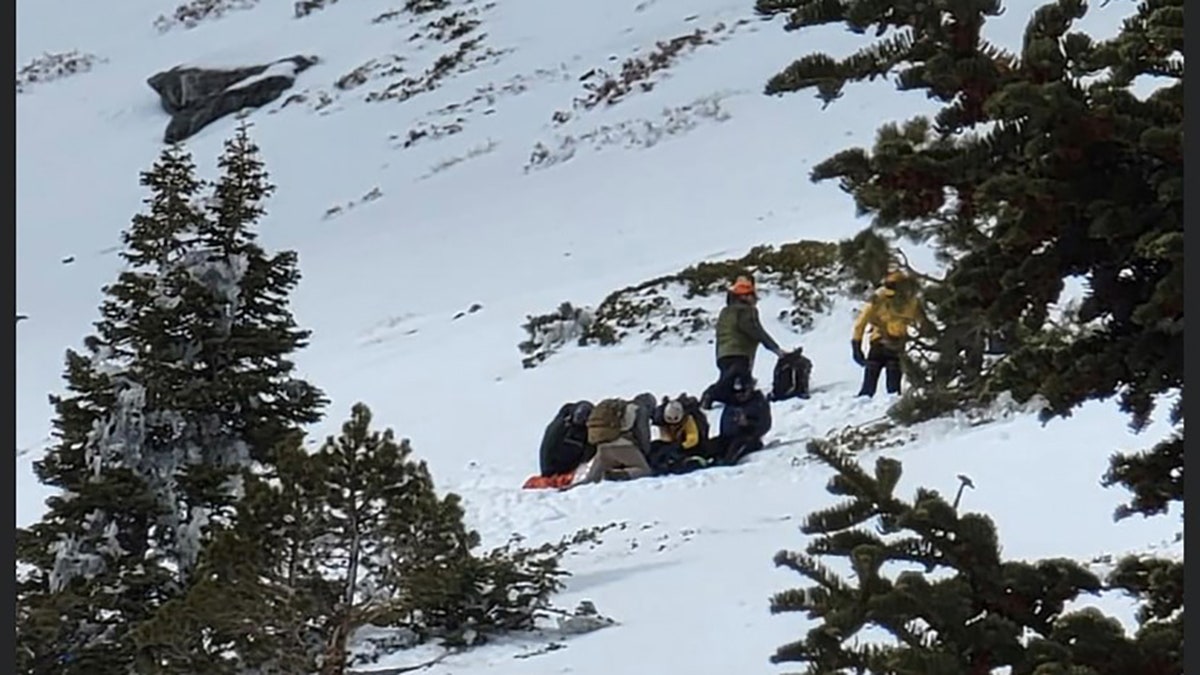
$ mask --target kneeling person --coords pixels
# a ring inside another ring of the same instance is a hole
[[[713,441],[709,456],[717,464],[734,465],[747,455],[763,448],[763,438],[769,431],[772,425],[770,404],[762,392],[756,388],[753,378],[742,373],[732,381],[733,401],[722,410],[719,426],[719,434]]]
[[[590,460],[595,453],[595,447],[588,442],[586,422],[594,407],[591,402],[585,400],[574,403],[564,404],[545,430],[539,452],[540,472],[541,477],[550,477],[574,472],[579,465]]]
[[[616,398],[603,400],[596,405],[587,419],[587,441],[597,449],[591,462],[580,467],[573,485],[610,480],[630,480],[650,475],[652,471],[636,439],[640,404]]]
[[[652,443],[649,462],[656,474],[681,473],[701,465],[687,460],[691,458],[703,458],[708,437],[708,424],[698,400],[681,394],[677,399],[664,401],[657,411],[654,421],[659,430],[659,438]]]

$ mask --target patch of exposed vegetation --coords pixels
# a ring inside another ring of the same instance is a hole
[[[393,134],[389,139],[395,142],[399,142],[399,146],[406,149],[424,140],[433,140],[461,133],[464,129],[464,119],[460,117],[452,122],[446,124],[430,123],[423,122],[419,123],[402,136]]]
[[[705,121],[724,122],[730,118],[729,113],[722,108],[722,95],[711,95],[681,106],[663,109],[659,120],[638,119],[629,120],[613,125],[603,125],[578,135],[570,134],[558,135],[552,146],[541,142],[536,143],[524,168],[526,173],[532,170],[546,168],[568,161],[574,157],[581,146],[588,146],[597,151],[609,146],[619,146],[627,148],[650,148],[667,139],[682,135],[696,128]]]
[[[490,83],[476,87],[475,91],[466,99],[450,103],[429,113],[430,118],[452,115],[459,116],[476,112],[478,107],[484,107],[482,114],[486,115],[494,112],[493,106],[501,99],[525,93],[536,82],[566,79],[570,77],[565,68],[561,67],[557,69],[539,69],[527,74],[517,74],[500,83]]]
[[[371,20],[371,24],[380,24],[391,21],[403,15],[403,10],[392,9],[384,12],[378,15]]]
[[[656,83],[652,76],[667,69],[684,53],[704,45],[718,44],[717,36],[728,30],[726,24],[718,23],[709,29],[697,29],[692,33],[656,43],[655,48],[646,54],[627,59],[622,65],[620,72],[614,75],[596,67],[580,77],[588,94],[574,100],[575,109],[591,109],[601,104],[612,105],[619,102],[636,89],[644,92],[652,90]]]
[[[95,64],[105,62],[105,60],[93,54],[72,50],[67,52],[53,53],[47,52],[31,61],[16,72],[16,94],[24,93],[32,84],[48,82],[90,71]]]
[[[379,187],[375,187],[356,200],[352,200],[342,205],[336,205],[330,208],[324,213],[323,218],[327,220],[337,216],[341,215],[357,206],[374,201],[382,197],[383,193]]]
[[[347,91],[353,89],[372,79],[395,76],[404,72],[404,67],[400,64],[404,61],[404,57],[392,54],[386,57],[371,59],[338,79],[334,85],[338,90]]]
[[[715,320],[715,311],[728,286],[738,275],[754,276],[761,293],[787,297],[792,305],[778,316],[798,330],[809,330],[817,316],[830,310],[834,297],[842,290],[844,275],[837,244],[804,240],[778,246],[757,246],[741,258],[699,263],[677,273],[656,278],[611,293],[593,310],[564,303],[556,312],[539,316],[529,316],[524,328],[530,337],[519,345],[525,367],[534,367],[572,339],[580,345],[614,345],[633,335],[641,335],[648,342],[657,342],[670,336],[687,343],[707,337]]]
[[[331,5],[336,4],[338,0],[298,0],[294,5],[294,18],[303,18],[311,14],[326,8]]]
[[[541,315],[529,315],[523,327],[530,337],[518,345],[521,352],[527,355],[521,360],[524,368],[532,368],[542,362],[559,348],[573,340],[577,340],[580,344],[584,344],[586,334],[590,331],[595,317],[590,309],[574,306],[569,302],[564,302],[553,312]]]
[[[336,102],[335,97],[327,91],[320,89],[314,90],[306,90],[288,95],[278,107],[269,112],[273,113],[294,104],[308,104],[313,111],[323,115],[332,111],[328,109]]]
[[[160,33],[169,31],[176,28],[190,29],[207,20],[220,18],[230,12],[251,9],[258,4],[260,0],[192,0],[178,6],[170,16],[160,15],[154,20],[154,26]]]
[[[1021,414],[1036,412],[1045,402],[1038,400],[1018,404],[1010,394],[1001,394],[985,405],[973,401],[968,403],[956,396],[949,399],[963,404],[959,407],[944,405],[931,408],[925,393],[910,389],[892,405],[884,416],[860,424],[832,430],[823,437],[808,441],[806,445],[809,455],[834,452],[854,454],[869,450],[874,451],[900,447],[918,440],[918,425],[938,420],[949,421],[958,426],[969,428],[983,426]]]
[[[417,77],[407,76],[389,85],[383,89],[369,93],[365,99],[369,102],[389,100],[403,102],[419,94],[435,90],[445,78],[456,73],[467,72],[477,67],[480,63],[499,57],[503,52],[481,46],[487,34],[483,34],[461,41],[453,51],[448,52],[437,58],[429,68]]]
[[[492,152],[498,147],[499,143],[490,138],[487,142],[470,148],[465,154],[449,158],[438,162],[431,167],[427,173],[419,177],[419,180],[427,179],[437,174],[461,163],[483,156]]]
[[[480,20],[471,17],[479,13],[477,9],[459,10],[443,16],[424,25],[423,29],[424,34],[419,32],[413,35],[411,39],[416,40],[425,37],[442,42],[451,42],[470,33],[480,25]]]
[[[405,0],[404,10],[411,13],[419,15],[447,8],[450,4],[449,0]]]
[[[811,455],[824,451],[836,451],[854,454],[867,450],[878,450],[900,447],[918,439],[914,431],[902,428],[897,422],[885,416],[871,421],[830,431],[825,437],[809,440],[806,445],[807,452]]]

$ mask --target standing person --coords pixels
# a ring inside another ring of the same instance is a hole
[[[726,305],[721,311],[716,322],[716,363],[719,373],[718,380],[704,391],[701,398],[701,407],[706,410],[711,409],[714,402],[728,403],[732,397],[730,386],[733,377],[739,373],[752,375],[754,359],[760,344],[780,358],[787,354],[762,326],[757,309],[758,298],[753,280],[746,276],[739,276],[727,292]]]
[[[914,282],[902,270],[896,270],[886,275],[882,289],[878,289],[863,309],[853,327],[852,340],[852,355],[855,362],[864,367],[864,379],[858,396],[872,397],[876,392],[880,374],[886,372],[885,384],[888,394],[899,394],[902,377],[901,359],[909,334],[909,328],[914,325],[922,326],[927,322]],[[862,350],[862,338],[869,327],[870,347],[865,356]]]

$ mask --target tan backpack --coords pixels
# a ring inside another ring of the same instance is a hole
[[[588,443],[594,446],[612,441],[620,437],[623,430],[627,404],[624,400],[616,398],[609,398],[601,401],[595,405],[586,422]]]

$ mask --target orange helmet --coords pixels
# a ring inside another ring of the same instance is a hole
[[[743,276],[739,276],[729,289],[729,292],[735,295],[752,295],[756,293],[754,283],[749,277]]]

